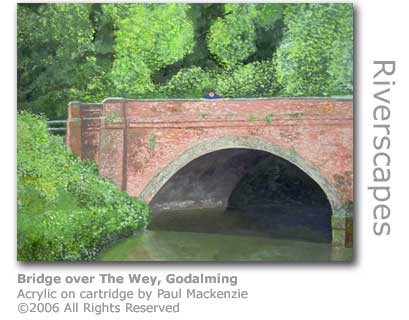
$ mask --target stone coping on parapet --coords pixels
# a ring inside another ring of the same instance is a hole
[[[269,97],[249,98],[230,98],[210,99],[198,98],[200,99],[177,98],[159,98],[143,99],[133,98],[111,97],[106,98],[100,103],[94,103],[75,101],[71,101],[68,105],[76,104],[97,105],[105,103],[107,101],[117,100],[122,101],[183,101],[242,101],[247,101],[270,100],[321,100],[344,101],[353,101],[353,96],[342,96],[320,97],[313,97],[309,96],[303,97],[290,97],[282,96],[278,97],[277,96],[273,97]]]

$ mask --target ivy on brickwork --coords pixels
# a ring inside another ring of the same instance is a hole
[[[121,117],[120,115],[113,113],[108,113],[106,116],[106,120],[111,121],[116,119],[120,119]]]
[[[104,147],[108,146],[108,143],[110,139],[110,137],[109,133],[105,132],[103,132],[102,135],[102,146]]]
[[[149,147],[152,151],[153,150],[155,149],[156,139],[156,135],[151,135],[149,138]]]
[[[303,116],[305,114],[303,113],[292,113],[287,115],[289,116],[289,117],[293,119],[297,119]]]
[[[271,124],[274,116],[274,114],[269,114],[265,116],[265,119],[267,124]]]
[[[353,212],[354,206],[354,202],[350,200],[350,201],[345,202],[343,205],[342,209],[346,212],[350,214]]]
[[[289,153],[291,158],[295,158],[297,155],[297,153],[294,147],[293,147],[289,149]]]

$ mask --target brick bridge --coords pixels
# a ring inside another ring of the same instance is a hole
[[[69,115],[67,126],[67,144],[75,154],[83,159],[96,161],[101,175],[109,178],[133,196],[137,196],[149,203],[172,176],[195,159],[218,150],[231,149],[247,149],[262,150],[287,160],[302,170],[318,184],[327,197],[332,209],[332,240],[334,245],[350,247],[352,243],[353,158],[353,113],[352,98],[284,98],[197,100],[131,100],[119,98],[109,98],[98,104],[71,102],[68,107]]]

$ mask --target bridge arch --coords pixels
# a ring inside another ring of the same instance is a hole
[[[309,164],[297,154],[289,149],[281,147],[269,141],[252,136],[223,136],[218,138],[206,140],[188,149],[162,169],[159,173],[148,182],[140,194],[139,197],[149,203],[168,181],[180,170],[194,160],[200,157],[213,152],[225,149],[248,149],[264,151],[288,161],[296,166],[304,172],[316,182],[325,194],[331,206],[332,214],[342,211],[342,204],[336,190],[318,170]]]

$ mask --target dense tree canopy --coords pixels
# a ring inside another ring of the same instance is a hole
[[[232,67],[238,63],[243,61],[257,51],[255,40],[256,36],[254,19],[256,15],[254,5],[248,5],[244,6],[240,5],[233,5],[226,4],[226,15],[222,18],[219,17],[212,25],[209,30],[208,45],[210,51],[221,64],[227,67]]]
[[[352,94],[353,17],[351,4],[170,4],[19,4],[17,41],[18,51],[18,109],[47,114],[48,118],[66,118],[66,104],[71,100],[98,101],[109,96],[119,96],[131,98],[198,98],[205,94],[208,87],[215,87],[218,93],[225,97],[296,96],[319,96]]]
[[[282,86],[284,94],[298,96],[302,95],[317,96],[338,95],[352,92],[353,36],[352,26],[353,20],[351,4],[329,4],[325,5],[315,4],[300,4],[296,6],[286,6],[284,13],[284,23],[286,27],[283,39],[275,55],[277,79]]]
[[[110,77],[119,95],[136,96],[153,93],[155,89],[151,79],[151,74],[170,64],[174,63],[180,60],[188,53],[192,51],[194,43],[192,24],[188,18],[186,12],[189,6],[182,4],[132,5],[105,5],[104,10],[113,17],[113,21],[116,28],[115,37],[115,60]]]

